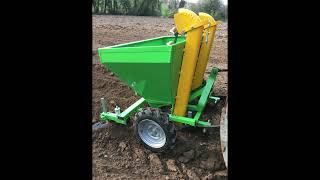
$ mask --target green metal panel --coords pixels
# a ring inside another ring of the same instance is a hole
[[[114,113],[108,112],[102,112],[100,115],[101,120],[106,121],[110,121],[108,120],[114,121],[118,123],[126,125],[127,123],[128,118],[134,113],[138,111],[138,109],[144,105],[145,101],[145,99],[143,98],[141,98],[133,104],[124,111],[118,115]]]
[[[198,106],[196,105],[188,105],[187,108],[187,110],[196,111],[198,111]]]
[[[98,49],[101,63],[111,70],[115,75],[129,86],[140,96],[146,99],[150,106],[156,107],[173,104],[175,99],[179,77],[179,75],[185,41],[185,37],[178,37],[177,43],[171,45],[167,45],[168,42],[174,40],[174,36],[166,36],[162,37],[113,46]]]
[[[193,126],[195,126],[195,120],[192,118],[185,117],[181,116],[177,116],[172,114],[169,114],[169,117],[170,121],[178,122],[180,123],[187,124]]]
[[[169,113],[169,117],[170,121],[178,122],[180,123],[187,124],[192,126],[205,127],[213,127],[213,125],[211,123],[203,121],[196,121],[195,119],[200,117],[191,118],[179,116],[174,115],[170,114]],[[199,114],[201,114],[201,112],[196,113]]]
[[[198,89],[193,91],[190,95],[189,99],[189,103],[190,102],[197,98],[201,95],[204,88],[205,87],[202,87]]]
[[[197,124],[198,127],[214,127],[211,123],[203,121],[198,121]]]
[[[117,123],[126,125],[126,120],[122,119],[119,119],[117,115],[118,114],[107,112],[102,112],[100,115],[101,120],[106,121],[111,121],[109,120],[113,121],[117,122]]]
[[[143,98],[141,98],[133,104],[124,111],[121,113],[119,117],[125,119],[129,118],[132,113],[137,112],[137,110],[143,106],[145,102],[145,99]]]
[[[201,111],[204,109],[207,103],[210,92],[215,81],[218,73],[219,71],[219,69],[218,68],[214,68],[212,69],[207,81],[206,80],[206,85],[203,90],[197,106],[198,106],[198,110]]]

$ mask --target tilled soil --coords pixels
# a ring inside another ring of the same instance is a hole
[[[93,133],[93,179],[200,179],[227,179],[227,174],[220,148],[219,128],[212,128],[205,133],[199,128],[188,128],[177,132],[177,143],[175,148],[170,154],[159,154],[153,153],[140,145],[134,136],[132,127],[109,123],[106,128]],[[117,16],[93,16],[93,64],[92,68],[93,82],[92,86],[93,90],[93,99],[92,103],[93,111],[93,122],[99,121],[100,105],[100,98],[104,97],[107,101],[110,110],[117,103],[123,110],[139,99],[130,88],[123,83],[111,72],[104,68],[99,62],[99,58],[97,54],[97,48],[167,35],[171,35],[169,31],[174,25],[173,19],[168,19],[157,17]],[[217,67],[223,69],[227,69],[227,24],[223,23],[218,25],[214,43],[207,69],[206,78],[212,67]],[[219,124],[221,107],[223,106],[223,101],[215,105],[209,104],[206,108],[202,119],[211,119],[215,124]],[[219,96],[227,96],[227,72],[220,72],[214,87],[214,93]]]

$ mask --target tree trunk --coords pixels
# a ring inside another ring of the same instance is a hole
[[[134,0],[134,6],[132,7],[136,8],[137,4],[137,1],[136,3],[137,0]]]
[[[134,0],[133,3],[133,8],[132,8],[128,11],[130,11],[130,14],[135,15],[137,14],[137,10],[136,12],[137,8],[137,0]]]
[[[108,0],[103,1],[105,2],[104,7],[104,14],[107,14],[107,8]]]
[[[94,2],[94,13],[96,13],[96,15],[99,11],[99,0],[93,0]]]
[[[95,13],[95,7],[96,5],[95,0],[93,0],[92,3],[93,9],[93,13]]]
[[[96,13],[99,14],[100,10],[99,12],[100,4],[100,0],[97,0],[96,9]]]
[[[117,1],[115,0],[113,2],[113,13],[116,14],[117,8]]]
[[[145,15],[145,10],[146,10],[145,6],[146,2],[148,3],[150,2],[144,1],[143,1],[137,13],[137,15],[141,16],[139,15]]]

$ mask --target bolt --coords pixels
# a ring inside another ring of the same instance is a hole
[[[203,133],[206,133],[207,130],[205,129],[207,128],[203,128]]]

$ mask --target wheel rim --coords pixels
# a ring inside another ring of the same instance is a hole
[[[159,124],[153,121],[148,119],[145,119],[141,121],[140,122],[138,125],[138,133],[143,142],[147,144],[149,146],[153,148],[160,148],[165,145],[166,140],[166,136],[164,132],[164,131]]]
[[[227,110],[228,112],[228,107],[226,103],[226,105],[222,111],[220,125],[220,135],[221,145],[223,156],[225,163],[226,167],[228,167],[228,115]]]

